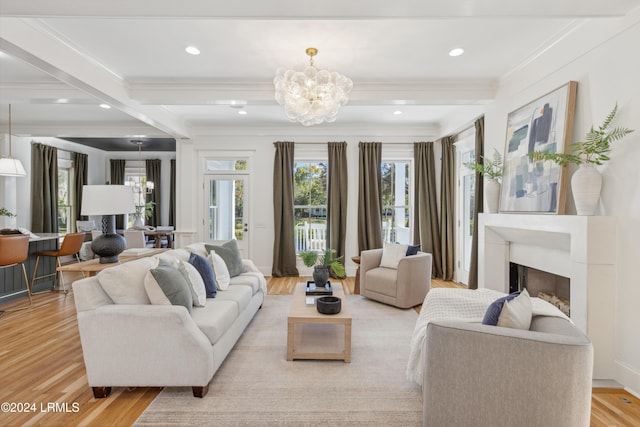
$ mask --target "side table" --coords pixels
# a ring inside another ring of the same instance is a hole
[[[353,262],[357,264],[357,268],[356,272],[354,288],[354,294],[360,294],[360,257],[359,255],[351,258]]]

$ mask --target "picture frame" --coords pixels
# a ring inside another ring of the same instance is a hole
[[[571,81],[509,113],[507,119],[502,182],[499,207],[499,213],[556,214],[564,214],[567,189],[567,168],[562,167],[551,161],[534,161],[529,154],[535,151],[563,152],[571,142],[576,102],[577,82]]]

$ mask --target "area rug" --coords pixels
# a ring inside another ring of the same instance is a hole
[[[406,379],[406,370],[412,333],[417,317],[415,310],[401,310],[375,302],[359,296],[348,296],[348,305],[353,318],[351,362],[306,360],[286,361],[286,345],[287,315],[292,296],[269,296],[210,383],[209,392],[203,399],[194,398],[190,388],[165,388],[136,422],[135,426],[205,425],[232,426],[420,426],[422,419],[422,400],[420,387]]]

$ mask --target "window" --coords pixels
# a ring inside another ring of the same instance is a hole
[[[459,140],[455,143],[457,162],[456,169],[458,186],[457,197],[457,232],[456,245],[457,249],[456,262],[456,280],[461,283],[468,284],[468,278],[471,260],[471,250],[473,238],[475,195],[475,171],[464,166],[465,163],[471,163],[475,162],[475,132],[464,132],[459,136]]]
[[[59,150],[58,153],[58,180],[57,203],[57,212],[59,233],[66,234],[74,231],[75,227],[74,218],[72,218],[72,201],[75,199],[72,197],[74,169],[72,160],[70,160],[70,154]]]
[[[383,242],[392,242],[406,244],[412,244],[413,238],[411,234],[410,209],[410,193],[411,181],[410,176],[411,162],[406,161],[383,161],[381,165],[382,187],[382,230]]]
[[[294,166],[294,218],[296,242],[296,253],[307,250],[321,251],[325,249],[326,245],[327,195],[327,189],[328,181],[327,177],[328,163],[324,161],[297,161]]]

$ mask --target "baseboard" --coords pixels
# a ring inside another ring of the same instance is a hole
[[[616,360],[614,362],[616,374],[616,380],[621,383],[624,387],[624,389],[635,396],[640,397],[640,393],[637,391],[640,391],[640,373],[637,369],[626,364],[622,362]]]

